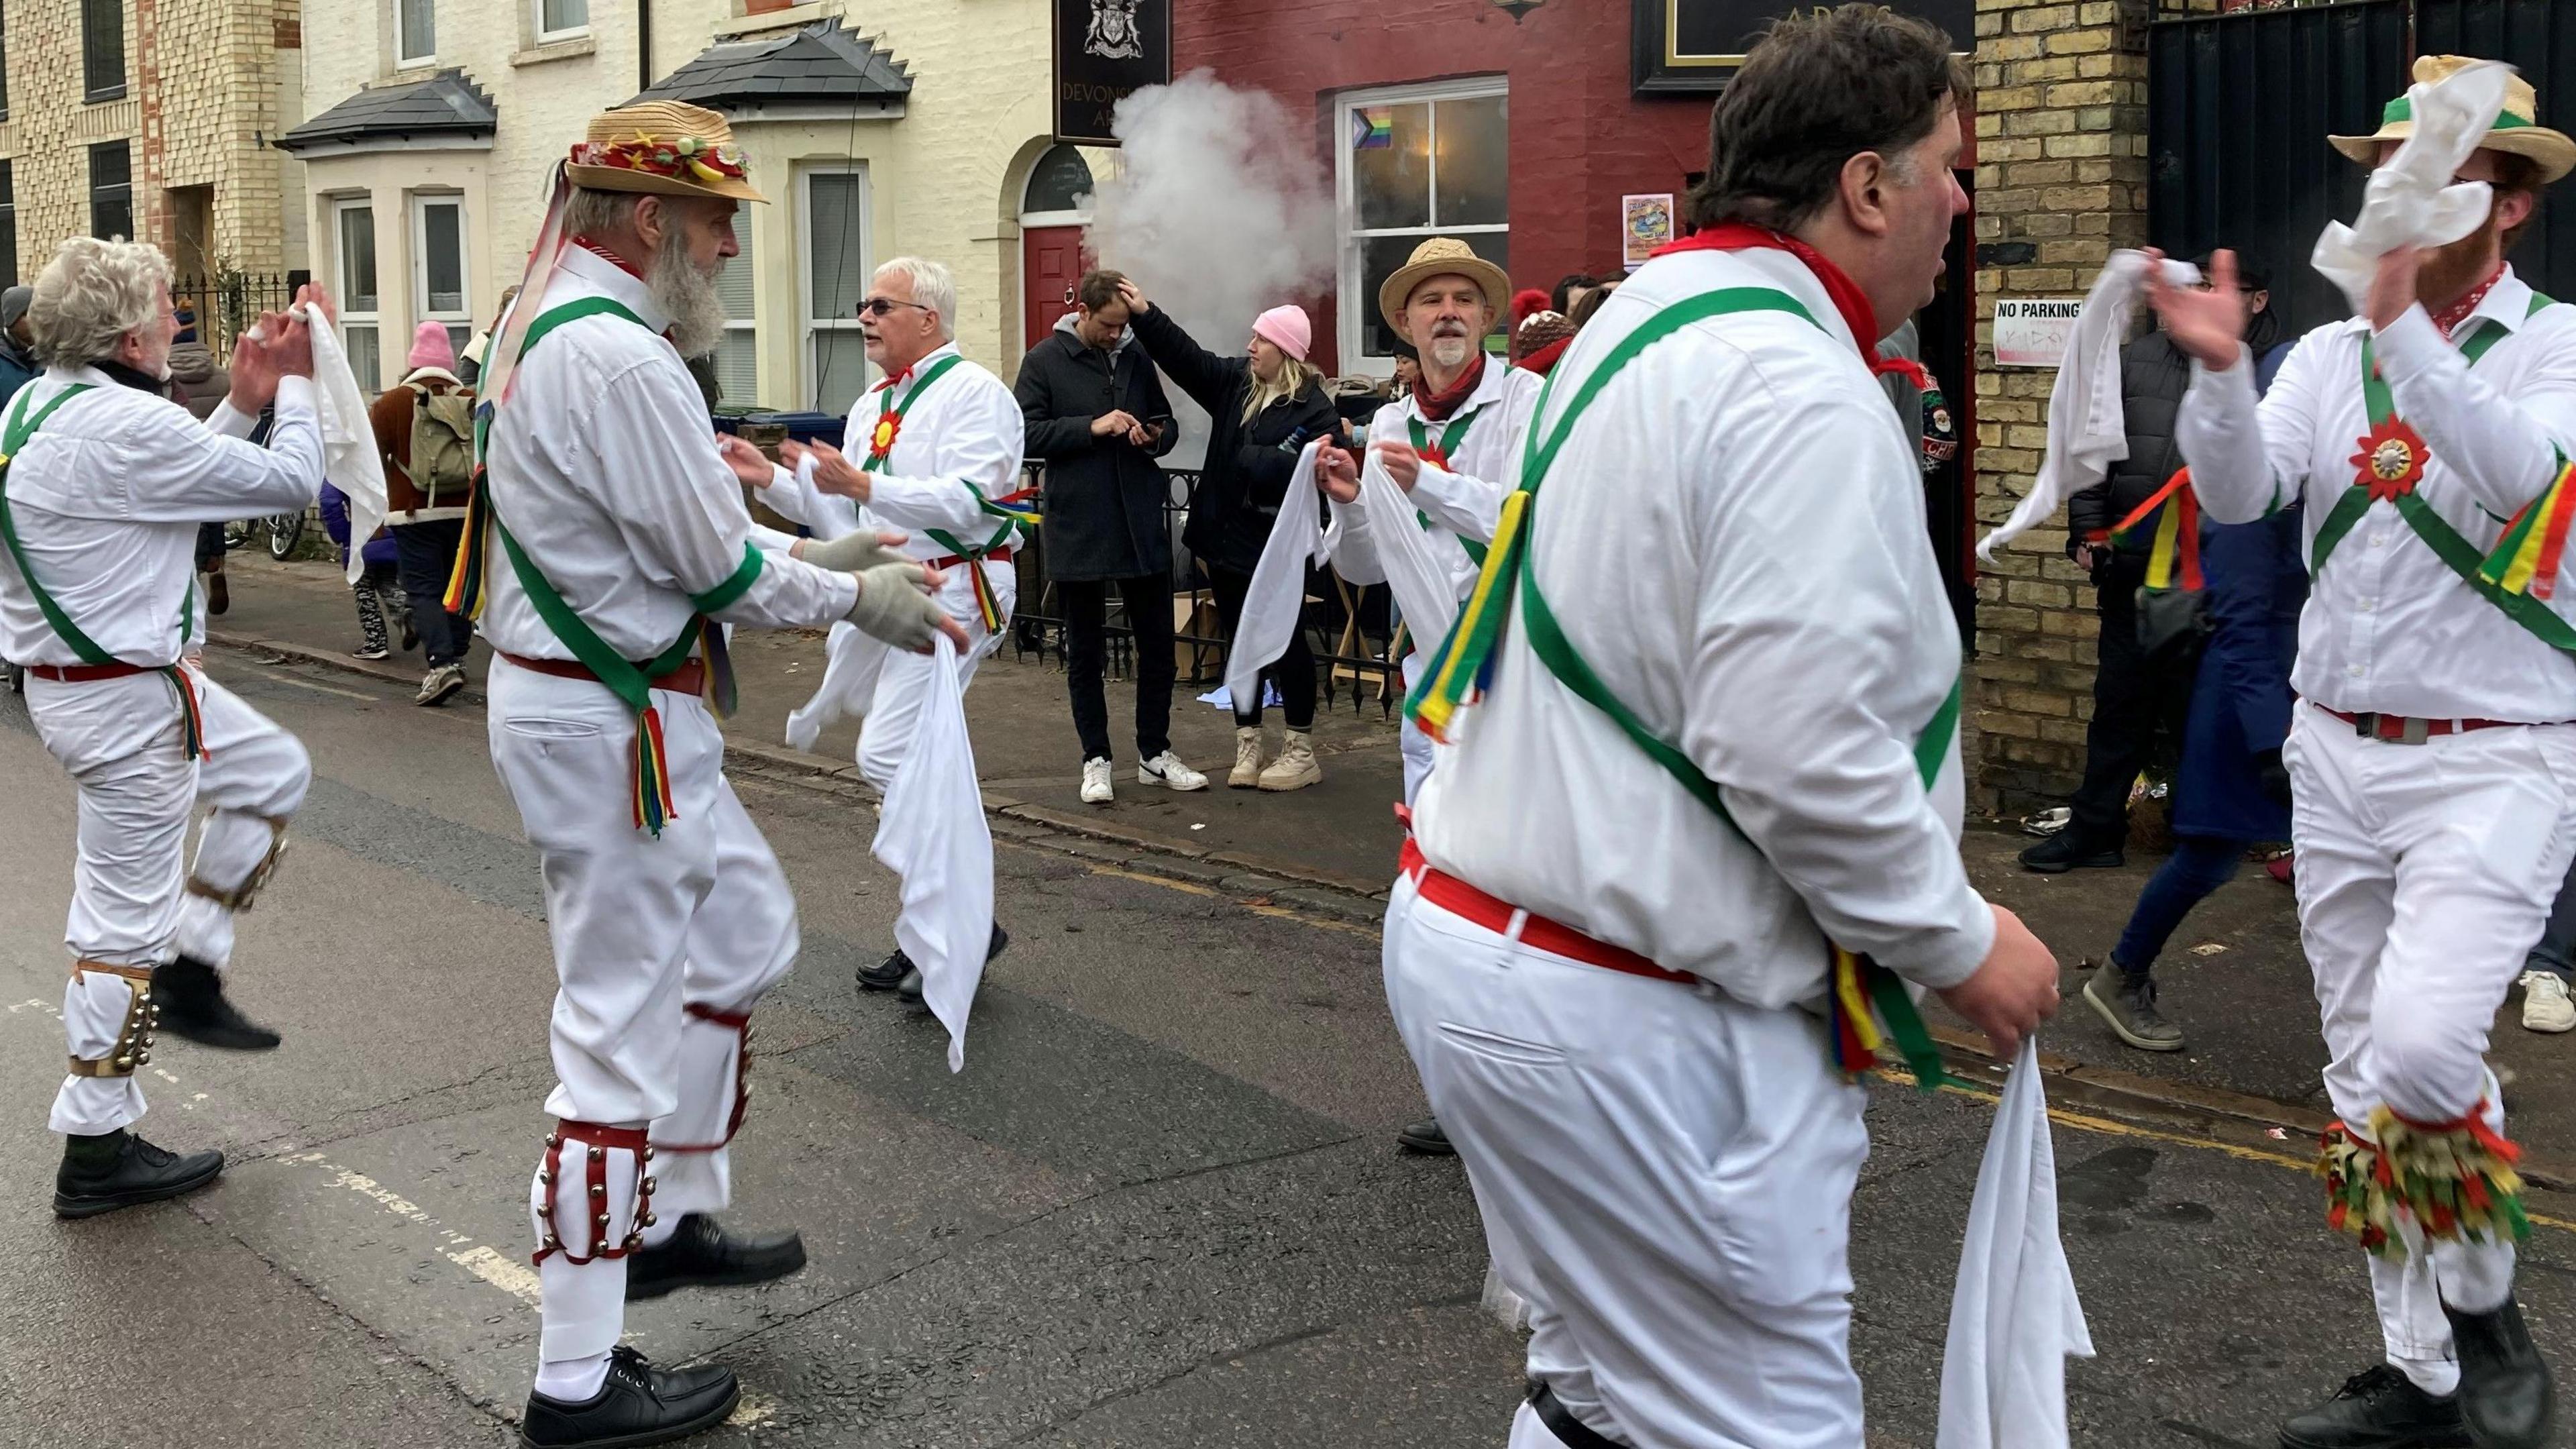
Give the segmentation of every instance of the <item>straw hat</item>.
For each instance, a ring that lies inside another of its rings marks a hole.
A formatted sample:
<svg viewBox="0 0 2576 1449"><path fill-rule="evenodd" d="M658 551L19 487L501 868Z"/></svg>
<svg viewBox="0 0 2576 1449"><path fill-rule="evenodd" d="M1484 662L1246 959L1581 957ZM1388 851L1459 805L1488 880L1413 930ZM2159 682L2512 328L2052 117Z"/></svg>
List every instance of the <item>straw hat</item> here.
<svg viewBox="0 0 2576 1449"><path fill-rule="evenodd" d="M1476 255L1468 243L1453 237L1434 237L1422 241L1405 265L1394 272L1381 286L1378 303L1390 329L1405 342L1414 342L1404 312L1411 295L1421 283L1433 277L1454 275L1466 277L1479 288L1491 318L1499 319L1512 294L1508 275L1500 268Z"/></svg>
<svg viewBox="0 0 2576 1449"><path fill-rule="evenodd" d="M2576 168L2576 141L2563 133L2536 124L2536 91L2527 81L2516 75L2508 78L2503 110L2479 147L2528 158L2540 167L2542 184L2554 183ZM2331 136L2329 141L2346 157L2365 163L2374 162L2379 142L2405 140L2414 130L2410 98L2402 94L2385 106L2379 131L2367 136ZM2411 76L2416 83L2434 84L2476 62L2475 58L2453 55L2427 55L2416 59Z"/></svg>
<svg viewBox="0 0 2576 1449"><path fill-rule="evenodd" d="M744 157L725 118L715 111L683 103L657 100L636 103L602 113L590 122L584 141L572 149L565 172L572 185L595 190L665 195L731 198L755 203L767 200L747 182Z"/></svg>

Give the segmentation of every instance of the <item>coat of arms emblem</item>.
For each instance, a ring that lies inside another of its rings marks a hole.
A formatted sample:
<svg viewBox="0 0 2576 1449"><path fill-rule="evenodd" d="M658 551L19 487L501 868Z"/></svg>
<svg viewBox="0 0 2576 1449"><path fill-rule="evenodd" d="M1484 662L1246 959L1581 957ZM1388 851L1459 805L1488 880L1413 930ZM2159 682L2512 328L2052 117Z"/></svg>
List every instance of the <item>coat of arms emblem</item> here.
<svg viewBox="0 0 2576 1449"><path fill-rule="evenodd" d="M1109 60L1135 60L1144 58L1145 50L1137 14L1142 0L1092 0L1091 17L1084 45L1085 53Z"/></svg>

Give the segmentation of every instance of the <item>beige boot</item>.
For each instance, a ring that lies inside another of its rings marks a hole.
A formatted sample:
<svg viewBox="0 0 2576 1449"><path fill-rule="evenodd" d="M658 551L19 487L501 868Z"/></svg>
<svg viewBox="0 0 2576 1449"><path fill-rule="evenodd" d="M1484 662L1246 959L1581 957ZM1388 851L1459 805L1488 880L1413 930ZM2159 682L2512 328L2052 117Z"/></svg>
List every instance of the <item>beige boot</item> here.
<svg viewBox="0 0 2576 1449"><path fill-rule="evenodd" d="M1234 764L1227 781L1229 788L1250 789L1259 787L1263 768L1262 753L1262 729L1258 726L1238 726L1236 730L1237 750Z"/></svg>
<svg viewBox="0 0 2576 1449"><path fill-rule="evenodd" d="M1321 776L1320 766L1313 751L1310 732L1290 728L1285 734L1285 744L1278 758L1259 774L1258 783L1260 790L1280 792L1301 789L1320 782Z"/></svg>

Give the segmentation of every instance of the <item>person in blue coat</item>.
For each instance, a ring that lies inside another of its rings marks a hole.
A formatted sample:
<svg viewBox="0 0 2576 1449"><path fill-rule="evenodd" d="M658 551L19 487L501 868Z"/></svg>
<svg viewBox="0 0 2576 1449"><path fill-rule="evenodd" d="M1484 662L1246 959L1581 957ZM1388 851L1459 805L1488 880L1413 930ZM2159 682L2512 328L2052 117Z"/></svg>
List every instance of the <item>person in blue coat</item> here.
<svg viewBox="0 0 2576 1449"><path fill-rule="evenodd" d="M2081 995L2125 1044L2142 1050L2173 1051L2184 1048L2183 1032L2159 1012L2152 966L2188 911L2232 878L2251 844L2290 838L2290 782L2281 758L2293 703L2290 676L2309 579L2301 554L2301 511L2295 507L2263 520L2239 525L2205 525L2200 539L2205 611L2210 628L2197 671L2174 793L2175 850L2141 892L2107 969L2096 971Z"/></svg>
<svg viewBox="0 0 2576 1449"><path fill-rule="evenodd" d="M414 647L416 641L398 579L396 544L387 530L380 528L360 545L364 572L352 587L362 633L362 644L350 656L360 660L384 660L391 652L387 621L388 612L403 620L404 650ZM345 569L352 539L346 494L327 482L320 491L319 503L327 535L339 546L339 564Z"/></svg>

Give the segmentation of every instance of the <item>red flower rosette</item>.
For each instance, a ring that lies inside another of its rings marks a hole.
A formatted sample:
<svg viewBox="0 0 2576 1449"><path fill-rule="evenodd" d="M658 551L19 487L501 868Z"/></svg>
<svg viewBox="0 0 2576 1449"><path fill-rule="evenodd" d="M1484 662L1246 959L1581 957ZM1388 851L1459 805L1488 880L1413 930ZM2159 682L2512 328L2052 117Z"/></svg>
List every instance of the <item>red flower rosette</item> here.
<svg viewBox="0 0 2576 1449"><path fill-rule="evenodd" d="M901 431L901 414L889 412L880 416L870 434L870 457L881 461L889 457L892 448Z"/></svg>
<svg viewBox="0 0 2576 1449"><path fill-rule="evenodd" d="M2373 427L2370 433L2356 441L2360 450L2349 460L2356 468L2356 484L2366 487L2373 502L2388 501L2412 492L2421 479L2430 451L2422 437L2403 420L2393 416Z"/></svg>

